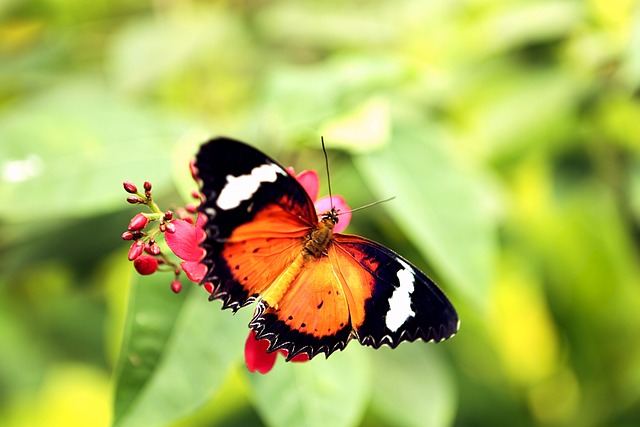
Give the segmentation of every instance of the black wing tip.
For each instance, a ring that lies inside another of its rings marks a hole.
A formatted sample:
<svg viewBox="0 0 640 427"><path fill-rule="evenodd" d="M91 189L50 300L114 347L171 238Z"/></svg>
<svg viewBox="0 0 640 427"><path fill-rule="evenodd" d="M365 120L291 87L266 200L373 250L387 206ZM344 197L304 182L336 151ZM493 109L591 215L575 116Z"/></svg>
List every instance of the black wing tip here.
<svg viewBox="0 0 640 427"><path fill-rule="evenodd" d="M249 296L243 296L239 298L226 291L222 290L220 285L214 285L214 289L208 298L209 301L220 300L222 303L222 309L231 309L234 314L240 309L246 306L251 304L255 301L256 297L255 295ZM206 277L203 279L203 283L208 282L213 284L213 282Z"/></svg>
<svg viewBox="0 0 640 427"><path fill-rule="evenodd" d="M372 347L377 349L385 345L391 348L395 348L403 342L413 342L419 340L427 342L439 343L449 339L456 335L459 329L460 322L457 317L449 322L440 324L436 327L430 326L426 328L419 328L413 331L407 330L403 330L398 334L389 334L383 335L378 341L373 335L366 335L358 338L359 342L363 345Z"/></svg>

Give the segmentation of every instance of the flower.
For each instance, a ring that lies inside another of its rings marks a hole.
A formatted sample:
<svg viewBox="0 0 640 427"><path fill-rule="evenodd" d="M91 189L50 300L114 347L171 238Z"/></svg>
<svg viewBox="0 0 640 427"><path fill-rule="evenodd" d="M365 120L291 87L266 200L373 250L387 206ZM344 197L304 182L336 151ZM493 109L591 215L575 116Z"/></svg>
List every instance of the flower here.
<svg viewBox="0 0 640 427"><path fill-rule="evenodd" d="M333 232L342 232L348 225L351 218L351 210L342 196L334 195L331 198L327 196L317 200L319 191L319 179L318 174L314 171L305 170L296 175L294 169L290 167L286 169L289 174L295 177L309 195L312 200L316 201L315 205L317 213L321 214L335 208L340 215L338 223L334 227ZM255 331L251 330L245 344L245 362L249 371L264 374L268 373L274 367L278 352L286 357L288 353L284 350L280 350L268 353L269 341L265 339L257 340ZM300 353L290 360L298 363L310 360L307 353Z"/></svg>
<svg viewBox="0 0 640 427"><path fill-rule="evenodd" d="M200 263L206 253L205 249L200 246L200 243L205 240L206 234L203 229L206 220L206 216L200 212L195 224L191 224L188 220L180 219L172 220L169 224L173 226L174 231L165 233L165 239L167 244L173 253L184 261L180 265L187 276L192 281L198 283L203 279L206 273L207 269L205 265Z"/></svg>
<svg viewBox="0 0 640 427"><path fill-rule="evenodd" d="M269 341L264 339L260 340L256 340L256 332L251 330L245 343L245 362L249 371L252 372L259 372L262 374L266 374L274 367L278 353L282 354L285 358L287 356L287 352L283 350L267 353L267 350L269 346ZM309 360L307 353L301 353L292 358L291 361L296 362L304 362Z"/></svg>
<svg viewBox="0 0 640 427"><path fill-rule="evenodd" d="M343 197L339 195L326 196L318 200L319 186L319 178L317 172L312 170L305 170L296 175L295 174L294 168L290 167L286 169L289 174L295 177L314 202L317 214L321 214L331 210L334 207L339 214L339 221L334 227L333 232L340 233L346 229L351 219L351 209L346 203Z"/></svg>

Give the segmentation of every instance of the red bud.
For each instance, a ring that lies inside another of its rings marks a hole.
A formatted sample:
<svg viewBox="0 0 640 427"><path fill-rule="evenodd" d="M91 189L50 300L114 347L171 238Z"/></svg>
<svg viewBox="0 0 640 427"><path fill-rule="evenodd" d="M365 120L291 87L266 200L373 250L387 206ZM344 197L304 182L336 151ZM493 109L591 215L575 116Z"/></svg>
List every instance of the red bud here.
<svg viewBox="0 0 640 427"><path fill-rule="evenodd" d="M126 192L133 194L137 193L137 187L133 183L129 181L126 181L122 183Z"/></svg>
<svg viewBox="0 0 640 427"><path fill-rule="evenodd" d="M190 203L186 205L185 208L187 211L188 212L192 214L197 212L198 207L195 205Z"/></svg>
<svg viewBox="0 0 640 427"><path fill-rule="evenodd" d="M145 181L143 185L144 188L146 192L151 191L152 185L149 181Z"/></svg>
<svg viewBox="0 0 640 427"><path fill-rule="evenodd" d="M176 230L175 225L172 223L170 222L165 224L166 230L166 232L170 233L174 233Z"/></svg>
<svg viewBox="0 0 640 427"><path fill-rule="evenodd" d="M131 231L127 231L122 234L122 239L125 240L132 240L134 236L132 232Z"/></svg>
<svg viewBox="0 0 640 427"><path fill-rule="evenodd" d="M195 164L195 160L191 160L189 164L190 171L193 178L193 179L197 181L198 179L198 170Z"/></svg>
<svg viewBox="0 0 640 427"><path fill-rule="evenodd" d="M154 257L150 255L143 255L138 256L134 261L134 266L137 272L142 275L149 275L157 271L158 267L158 260Z"/></svg>
<svg viewBox="0 0 640 427"><path fill-rule="evenodd" d="M128 228L129 231L140 230L144 228L148 223L149 221L147 217L143 214L139 213L131 220L129 225Z"/></svg>
<svg viewBox="0 0 640 427"><path fill-rule="evenodd" d="M140 241L135 241L130 248L128 255L128 260L132 261L140 256L144 250L145 245L144 242Z"/></svg>
<svg viewBox="0 0 640 427"><path fill-rule="evenodd" d="M182 288L182 285L180 281L176 279L177 280L172 281L171 284L171 288L174 293L179 293Z"/></svg>
<svg viewBox="0 0 640 427"><path fill-rule="evenodd" d="M150 245L149 244L148 251L153 255L159 255L161 251L160 247L156 244L155 243Z"/></svg>
<svg viewBox="0 0 640 427"><path fill-rule="evenodd" d="M210 282L205 282L203 285L206 291L211 294L214 290L213 284Z"/></svg>
<svg viewBox="0 0 640 427"><path fill-rule="evenodd" d="M173 212L169 210L165 212L163 219L166 221L170 221L173 217Z"/></svg>
<svg viewBox="0 0 640 427"><path fill-rule="evenodd" d="M131 196L127 197L127 202L131 204L144 204L145 202L143 199L137 196Z"/></svg>

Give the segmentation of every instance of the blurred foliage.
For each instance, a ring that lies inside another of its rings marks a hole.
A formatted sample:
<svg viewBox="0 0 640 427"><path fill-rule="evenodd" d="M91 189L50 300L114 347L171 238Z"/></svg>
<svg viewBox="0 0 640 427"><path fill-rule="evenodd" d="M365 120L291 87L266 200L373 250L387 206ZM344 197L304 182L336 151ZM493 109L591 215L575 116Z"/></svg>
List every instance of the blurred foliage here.
<svg viewBox="0 0 640 427"><path fill-rule="evenodd" d="M179 426L244 425L424 426L531 425L629 426L640 420L640 138L640 8L633 0L561 0L253 1L154 1L6 0L0 3L0 419L8 426L167 425ZM241 354L251 307L232 317L195 288L176 296L169 292L170 277L135 277L119 236L136 210L125 204L121 181L151 179L163 206L182 203L194 187L186 163L206 137L221 134L245 140L295 168L324 170L319 138L322 134L329 145L333 188L355 206L393 195L398 199L355 214L350 232L368 236L406 255L439 282L458 308L463 324L456 338L436 346L417 343L375 351L352 344L344 352L303 364L278 363L268 376L246 373Z"/></svg>

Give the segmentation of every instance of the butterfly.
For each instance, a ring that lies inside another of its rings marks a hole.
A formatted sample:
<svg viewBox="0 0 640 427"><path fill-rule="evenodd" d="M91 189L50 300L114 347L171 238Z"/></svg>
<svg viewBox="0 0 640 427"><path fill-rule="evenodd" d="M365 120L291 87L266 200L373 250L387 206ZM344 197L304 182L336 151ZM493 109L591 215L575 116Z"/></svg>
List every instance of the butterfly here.
<svg viewBox="0 0 640 427"><path fill-rule="evenodd" d="M256 332L256 338L269 340L268 352L285 349L288 361L303 352L311 358L321 353L327 355L344 348L354 338L364 345L376 348L385 345L395 348L402 341L424 340L437 342L451 337L458 331L459 321L454 307L434 282L408 261L383 245L359 236L336 233L332 230L340 218L335 208L318 215L310 197L296 179L274 160L251 146L235 140L219 137L202 145L194 163L203 198L200 210L206 217L204 228L207 237L201 245L207 251L202 261L208 270L202 282L211 282L213 289L209 300L220 299L224 307L235 311L258 300L257 308L248 326Z"/></svg>

